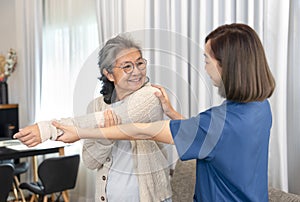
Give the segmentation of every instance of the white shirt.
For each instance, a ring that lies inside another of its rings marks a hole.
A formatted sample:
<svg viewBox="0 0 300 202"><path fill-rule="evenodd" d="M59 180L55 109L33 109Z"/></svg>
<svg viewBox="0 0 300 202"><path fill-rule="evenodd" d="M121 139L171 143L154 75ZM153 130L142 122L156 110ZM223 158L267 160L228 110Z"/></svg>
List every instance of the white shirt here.
<svg viewBox="0 0 300 202"><path fill-rule="evenodd" d="M123 202L139 202L139 192L138 179L134 173L133 164L133 160L130 141L124 140L119 140L121 141L116 141L113 147L112 152L112 165L109 171L108 175L107 188L106 186L107 194L107 202L119 202L121 198Z"/></svg>

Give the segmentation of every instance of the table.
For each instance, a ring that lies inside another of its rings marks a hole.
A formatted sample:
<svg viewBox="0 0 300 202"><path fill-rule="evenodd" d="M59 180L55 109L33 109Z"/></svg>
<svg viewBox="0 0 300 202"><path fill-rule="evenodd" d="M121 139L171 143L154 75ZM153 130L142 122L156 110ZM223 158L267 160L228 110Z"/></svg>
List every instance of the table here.
<svg viewBox="0 0 300 202"><path fill-rule="evenodd" d="M59 153L60 156L64 155L64 148L67 144L61 142L53 141L47 141L35 147L29 148L21 143L19 140L2 140L4 141L0 141L0 160L17 159L25 157L32 157L33 175L34 173L33 179L36 183L38 180L38 167L36 157L37 155L41 155L53 153ZM69 193L65 192L66 197L68 198L68 194ZM35 198L35 195L31 196Z"/></svg>
<svg viewBox="0 0 300 202"><path fill-rule="evenodd" d="M63 146L51 148L39 149L18 150L11 149L4 146L0 146L0 160L15 159L26 157L30 157L34 156L47 154L52 153L59 153L60 155L64 155L64 148Z"/></svg>

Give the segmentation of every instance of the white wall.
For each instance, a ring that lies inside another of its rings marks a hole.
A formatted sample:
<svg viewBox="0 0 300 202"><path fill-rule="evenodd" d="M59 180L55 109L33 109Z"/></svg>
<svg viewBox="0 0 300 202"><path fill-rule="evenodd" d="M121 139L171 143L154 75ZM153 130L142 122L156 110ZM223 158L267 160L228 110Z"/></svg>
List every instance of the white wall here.
<svg viewBox="0 0 300 202"><path fill-rule="evenodd" d="M7 51L11 48L15 49L17 53L17 57L19 56L17 64L16 69L13 73L8 79L7 84L8 82L8 95L10 104L19 104L19 127L25 126L29 124L26 117L26 110L24 105L24 101L26 98L26 92L20 88L26 78L22 77L22 75L26 70L20 59L20 55L22 54L19 49L20 45L18 41L18 37L22 36L22 30L18 29L21 26L16 23L17 16L16 7L16 0L0 0L0 14L1 12L0 25L1 29L0 36L0 53L6 55L7 55Z"/></svg>
<svg viewBox="0 0 300 202"><path fill-rule="evenodd" d="M0 25L1 29L0 36L0 54L1 54L6 56L9 49L12 48L16 50L17 56L21 54L18 49L18 44L17 35L20 35L17 30L18 26L16 22L16 13L15 4L16 0L0 0L0 14L1 12ZM22 64L19 59L17 64L16 69L8 79L7 81L8 85L8 98L9 104L19 104L19 128L24 126L24 117L26 117L24 110L24 106L20 107L20 103L22 103L22 96L24 100L25 99L23 95L27 92L21 92L20 87L20 80L25 80L21 76L23 70L20 68L23 68Z"/></svg>
<svg viewBox="0 0 300 202"><path fill-rule="evenodd" d="M0 11L1 15L0 22L0 31L1 29L0 36L0 53L6 55L9 48L15 48L16 46L16 35L15 16L15 0L1 0L0 3Z"/></svg>
<svg viewBox="0 0 300 202"><path fill-rule="evenodd" d="M12 48L16 50L17 52L16 25L15 4L15 0L1 0L0 3L0 11L1 15L0 22L0 26L1 30L0 35L0 54L4 55L6 56L9 49ZM16 98L16 93L18 92L13 92L14 90L13 86L15 83L17 79L17 72L20 65L18 65L17 68L10 78L8 78L9 99L9 103L18 103L18 101Z"/></svg>

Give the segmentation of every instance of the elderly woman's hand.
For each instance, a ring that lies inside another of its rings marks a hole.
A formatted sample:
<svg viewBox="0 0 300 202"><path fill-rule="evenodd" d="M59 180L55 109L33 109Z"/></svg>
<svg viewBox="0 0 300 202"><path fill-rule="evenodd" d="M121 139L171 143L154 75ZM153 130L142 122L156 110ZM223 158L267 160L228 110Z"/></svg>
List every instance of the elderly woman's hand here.
<svg viewBox="0 0 300 202"><path fill-rule="evenodd" d="M40 134L40 132L39 128L37 124L36 124L25 127L18 132L19 133L14 134L13 138L18 139L24 144L28 146L28 147L32 147L37 145L41 143L42 142Z"/></svg>
<svg viewBox="0 0 300 202"><path fill-rule="evenodd" d="M121 120L119 116L117 116L113 110L109 109L108 109L104 111L104 127L108 127L121 124Z"/></svg>

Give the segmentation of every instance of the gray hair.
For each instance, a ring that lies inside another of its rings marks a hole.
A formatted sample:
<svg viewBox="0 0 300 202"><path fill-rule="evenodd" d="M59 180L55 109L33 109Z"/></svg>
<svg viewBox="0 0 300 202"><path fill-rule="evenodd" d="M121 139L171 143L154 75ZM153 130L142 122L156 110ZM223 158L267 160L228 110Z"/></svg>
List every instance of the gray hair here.
<svg viewBox="0 0 300 202"><path fill-rule="evenodd" d="M127 35L122 34L124 35L119 35L107 41L103 48L100 50L99 55L99 59L98 64L100 71L101 76L100 76L99 80L103 83L102 88L100 92L104 97L104 99L105 103L110 104L112 103L115 96L114 93L114 89L115 87L113 82L109 81L105 75L104 76L103 71L105 68L108 72L112 73L114 67L117 59L117 56L121 51L132 48L138 49L142 56L142 54L140 46L135 42Z"/></svg>

